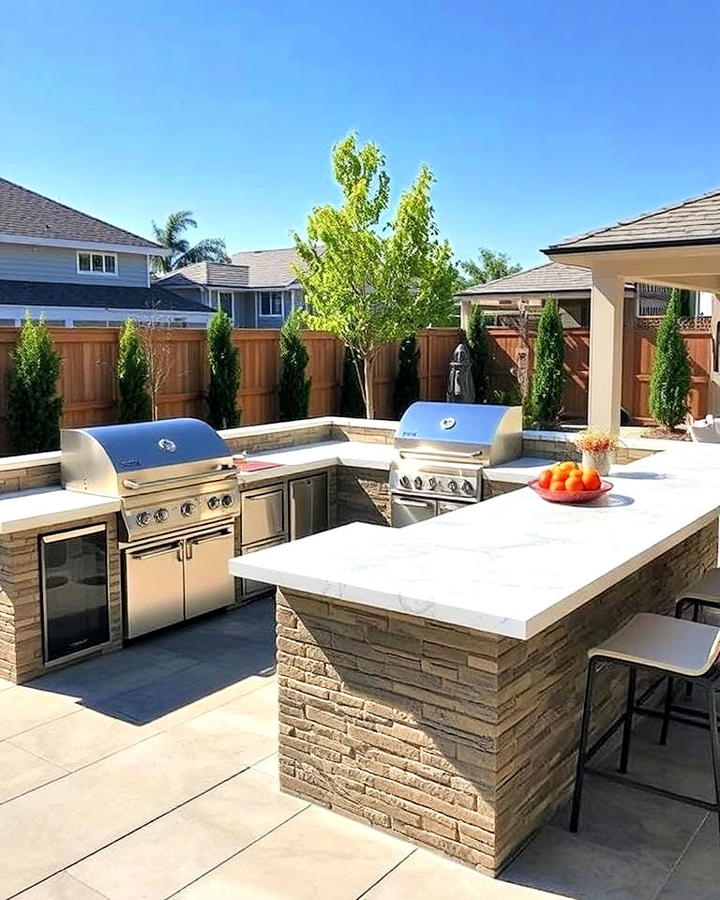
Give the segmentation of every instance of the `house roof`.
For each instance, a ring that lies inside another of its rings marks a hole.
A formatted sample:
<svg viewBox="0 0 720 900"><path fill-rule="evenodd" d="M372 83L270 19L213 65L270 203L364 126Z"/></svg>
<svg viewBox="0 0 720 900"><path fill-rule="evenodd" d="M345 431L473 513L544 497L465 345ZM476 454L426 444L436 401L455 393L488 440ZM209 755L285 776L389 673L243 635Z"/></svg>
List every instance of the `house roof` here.
<svg viewBox="0 0 720 900"><path fill-rule="evenodd" d="M198 302L167 290L152 288L63 283L56 283L0 280L0 304L13 305L24 308L32 306L53 307L81 307L101 309L175 311L213 313L212 309Z"/></svg>
<svg viewBox="0 0 720 900"><path fill-rule="evenodd" d="M169 273L155 277L155 283L164 288L194 287L199 285L213 287L248 287L248 266L241 265L206 262L201 262L174 270Z"/></svg>
<svg viewBox="0 0 720 900"><path fill-rule="evenodd" d="M291 264L299 264L300 260L295 247L285 248L237 252L231 255L231 260L234 265L247 266L249 271L249 277L248 286L257 288L268 287L283 287L295 283L297 279L291 268Z"/></svg>
<svg viewBox="0 0 720 900"><path fill-rule="evenodd" d="M584 233L549 246L544 252L549 253L558 252L567 253L591 250L631 249L693 244L709 244L720 243L720 189L619 222L613 225Z"/></svg>
<svg viewBox="0 0 720 900"><path fill-rule="evenodd" d="M548 263L515 274L464 289L457 295L462 297L498 294L549 293L554 292L590 290L592 282L590 269L556 263Z"/></svg>
<svg viewBox="0 0 720 900"><path fill-rule="evenodd" d="M0 235L39 239L40 242L54 243L71 241L79 245L88 244L110 244L131 248L147 248L165 251L159 244L71 208L0 177Z"/></svg>

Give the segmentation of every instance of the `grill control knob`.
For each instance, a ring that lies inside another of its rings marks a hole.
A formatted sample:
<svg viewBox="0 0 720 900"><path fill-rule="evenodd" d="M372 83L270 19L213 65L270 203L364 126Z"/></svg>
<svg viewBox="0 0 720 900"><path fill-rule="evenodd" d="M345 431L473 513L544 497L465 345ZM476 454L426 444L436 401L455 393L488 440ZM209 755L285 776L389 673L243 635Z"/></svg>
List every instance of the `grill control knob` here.
<svg viewBox="0 0 720 900"><path fill-rule="evenodd" d="M413 483L415 488L415 489L419 490L422 489L423 485L423 481L421 477L420 476L416 476Z"/></svg>
<svg viewBox="0 0 720 900"><path fill-rule="evenodd" d="M233 495L228 493L223 495L221 500L222 506L226 508L231 506L234 502L234 498Z"/></svg>
<svg viewBox="0 0 720 900"><path fill-rule="evenodd" d="M139 526L143 527L149 524L151 517L149 512L143 511L136 515L136 522Z"/></svg>
<svg viewBox="0 0 720 900"><path fill-rule="evenodd" d="M406 475L402 475L399 479L399 481L400 485L404 488L409 488L410 486L410 480L408 476Z"/></svg>
<svg viewBox="0 0 720 900"><path fill-rule="evenodd" d="M163 523L168 520L169 515L169 511L165 508L160 508L155 511L154 515L154 519L159 523Z"/></svg>
<svg viewBox="0 0 720 900"><path fill-rule="evenodd" d="M217 509L221 505L221 501L220 497L216 496L211 496L207 502L208 507L212 510Z"/></svg>
<svg viewBox="0 0 720 900"><path fill-rule="evenodd" d="M196 506L194 502L190 501L186 501L181 505L180 509L181 513L184 517L188 517L193 515L196 510Z"/></svg>
<svg viewBox="0 0 720 900"><path fill-rule="evenodd" d="M452 480L449 480L447 486L450 492L453 493L457 493L458 489L458 487L457 483L454 479L450 479Z"/></svg>
<svg viewBox="0 0 720 900"><path fill-rule="evenodd" d="M474 489L472 484L469 480L465 480L462 485L462 492L467 495L470 495L474 493Z"/></svg>
<svg viewBox="0 0 720 900"><path fill-rule="evenodd" d="M436 489L437 487L437 481L435 477L431 476L428 480L428 487L432 490Z"/></svg>

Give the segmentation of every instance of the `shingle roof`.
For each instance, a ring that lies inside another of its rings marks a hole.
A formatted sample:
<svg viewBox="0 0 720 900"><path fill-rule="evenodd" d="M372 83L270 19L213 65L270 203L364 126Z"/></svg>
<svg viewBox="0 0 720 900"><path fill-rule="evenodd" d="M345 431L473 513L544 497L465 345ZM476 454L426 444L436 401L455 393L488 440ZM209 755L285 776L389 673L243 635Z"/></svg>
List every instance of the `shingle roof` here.
<svg viewBox="0 0 720 900"><path fill-rule="evenodd" d="M202 262L177 269L165 275L157 276L156 283L164 288L194 286L199 285L215 287L248 287L248 266L220 263Z"/></svg>
<svg viewBox="0 0 720 900"><path fill-rule="evenodd" d="M695 243L720 243L720 189L708 193L602 228L571 237L548 247L545 252L614 249L676 245Z"/></svg>
<svg viewBox="0 0 720 900"><path fill-rule="evenodd" d="M556 263L548 263L540 266L482 284L463 289L458 295L463 297L480 295L503 294L541 293L590 290L592 281L590 269Z"/></svg>
<svg viewBox="0 0 720 900"><path fill-rule="evenodd" d="M31 306L60 307L80 307L104 309L176 311L213 313L211 309L195 300L185 298L166 289L63 283L54 283L0 280L0 304L9 304L25 308Z"/></svg>
<svg viewBox="0 0 720 900"><path fill-rule="evenodd" d="M70 240L82 243L115 244L131 247L149 247L162 249L159 244L114 226L64 205L4 179L0 178L0 234L56 240Z"/></svg>
<svg viewBox="0 0 720 900"><path fill-rule="evenodd" d="M294 247L288 248L239 252L231 255L233 265L247 266L249 270L249 278L248 287L281 287L289 285L295 282L296 278L291 268L291 263L298 264L300 259Z"/></svg>

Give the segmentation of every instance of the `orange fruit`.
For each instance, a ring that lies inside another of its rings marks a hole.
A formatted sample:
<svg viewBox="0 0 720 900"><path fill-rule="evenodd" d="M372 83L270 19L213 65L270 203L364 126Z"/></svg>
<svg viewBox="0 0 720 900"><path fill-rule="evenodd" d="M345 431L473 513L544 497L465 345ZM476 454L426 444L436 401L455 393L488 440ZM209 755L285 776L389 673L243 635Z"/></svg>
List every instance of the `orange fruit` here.
<svg viewBox="0 0 720 900"><path fill-rule="evenodd" d="M566 491L566 485L564 480L560 480L554 479L550 485L550 491Z"/></svg>
<svg viewBox="0 0 720 900"><path fill-rule="evenodd" d="M566 490L569 491L584 491L584 484L581 472L573 470L565 482Z"/></svg>
<svg viewBox="0 0 720 900"><path fill-rule="evenodd" d="M564 482L568 478L569 474L569 470L562 468L555 467L552 471L552 481L560 481Z"/></svg>
<svg viewBox="0 0 720 900"><path fill-rule="evenodd" d="M584 468L582 471L582 478L584 489L589 491L594 490L598 490L601 486L601 479L596 469L592 468Z"/></svg>
<svg viewBox="0 0 720 900"><path fill-rule="evenodd" d="M567 471L571 471L578 467L576 462L567 460L557 464L556 468L561 469Z"/></svg>
<svg viewBox="0 0 720 900"><path fill-rule="evenodd" d="M547 469L542 471L538 479L538 483L541 488L545 489L549 488L551 482L553 477L553 473L551 469Z"/></svg>

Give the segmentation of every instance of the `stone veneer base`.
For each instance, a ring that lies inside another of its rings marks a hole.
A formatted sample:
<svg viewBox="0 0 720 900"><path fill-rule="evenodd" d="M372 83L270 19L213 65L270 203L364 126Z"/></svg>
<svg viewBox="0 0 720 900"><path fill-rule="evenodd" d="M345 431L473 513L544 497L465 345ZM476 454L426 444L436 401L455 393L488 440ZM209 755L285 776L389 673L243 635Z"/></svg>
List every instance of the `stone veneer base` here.
<svg viewBox="0 0 720 900"><path fill-rule="evenodd" d="M277 631L280 719L280 782L283 790L379 827L495 875L520 845L568 799L572 784L588 648L600 642L638 611L669 613L678 592L717 562L718 522L703 528L531 640L522 641L290 591L278 590ZM598 683L593 721L595 734L623 709L625 680L619 670L608 667Z"/></svg>

